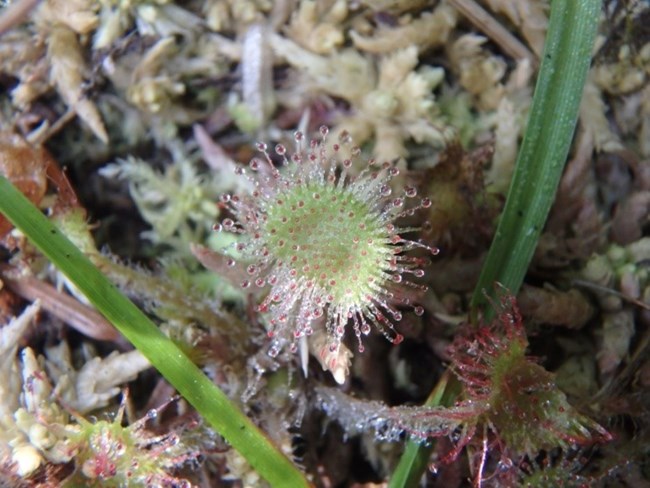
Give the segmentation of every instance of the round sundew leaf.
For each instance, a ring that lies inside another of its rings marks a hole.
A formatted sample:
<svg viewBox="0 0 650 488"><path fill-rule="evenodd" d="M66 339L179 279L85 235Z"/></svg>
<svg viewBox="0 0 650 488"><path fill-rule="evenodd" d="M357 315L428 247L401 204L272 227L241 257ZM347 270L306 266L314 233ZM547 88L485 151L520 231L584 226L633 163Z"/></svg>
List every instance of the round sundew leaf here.
<svg viewBox="0 0 650 488"><path fill-rule="evenodd" d="M364 301L367 294L373 292L370 283L381 286L387 281L393 252L390 243L390 234L382 224L380 214L373 210L345 187L341 188L325 185L309 184L288 189L276 195L276 204L267 210L267 219L262 228L270 253L278 259L286 263L303 277L314 282L338 303L347 303L351 306Z"/></svg>
<svg viewBox="0 0 650 488"><path fill-rule="evenodd" d="M399 194L390 182L399 173L389 162L378 166L372 159L358 176L352 177L346 172L353 167L352 160L346 159L340 164L338 156L351 141L345 137L339 138L339 144L327 145L328 130L322 129L322 141L305 141L303 134L296 134L297 151L289 155L284 147L277 154L283 157L284 166L280 171L274 166L264 143L257 146L264 156L255 160L255 171L246 177L253 179L255 188L249 196L232 197L226 202L233 216L221 222L219 230L238 233L240 240L238 244L248 275L241 286L271 287L267 295L257 307L257 311L268 314L269 336L273 338L272 353L277 354L283 345L311 334L315 327L324 327L330 340L329 348L336 353L350 322L362 350L361 337L367 334L373 325L396 345L403 337L394 330L393 322L400 320L402 315L392 304L398 293L396 287L419 287L406 279L406 273L422 277L422 260L406 256L406 251L422 246L435 254L437 250L402 237L395 220L414 211L403 207L408 193ZM356 158L361 152L352 148L349 153Z"/></svg>

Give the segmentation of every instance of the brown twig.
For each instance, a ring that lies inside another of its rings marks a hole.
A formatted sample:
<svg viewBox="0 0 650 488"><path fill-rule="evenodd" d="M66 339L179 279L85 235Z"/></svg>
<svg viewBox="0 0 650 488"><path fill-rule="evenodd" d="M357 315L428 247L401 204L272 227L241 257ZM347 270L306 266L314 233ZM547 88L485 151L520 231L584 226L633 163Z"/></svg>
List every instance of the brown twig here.
<svg viewBox="0 0 650 488"><path fill-rule="evenodd" d="M2 15L0 15L0 36L7 32L20 23L26 18L34 7L38 4L40 0L19 0L11 4L3 10Z"/></svg>
<svg viewBox="0 0 650 488"><path fill-rule="evenodd" d="M618 297L625 301L635 305L646 310L650 310L650 305L645 303L642 301L613 289L587 281L576 279L572 280L572 284L579 287L588 288L598 292L610 294Z"/></svg>
<svg viewBox="0 0 650 488"><path fill-rule="evenodd" d="M503 49L503 51L517 60L528 59L533 67L537 65L537 57L520 41L495 19L484 9L473 0L449 0L449 3L454 7L480 30L484 33Z"/></svg>
<svg viewBox="0 0 650 488"><path fill-rule="evenodd" d="M74 110L69 108L66 112L57 119L51 126L47 127L40 131L32 137L31 134L27 136L28 141L37 146L43 145L46 141L64 128L77 114Z"/></svg>
<svg viewBox="0 0 650 488"><path fill-rule="evenodd" d="M29 276L18 278L9 277L8 266L2 266L0 270L2 282L12 291L28 301L40 300L42 309L62 320L78 331L96 340L115 341L120 338L119 332L100 314L95 310L79 302L69 295L59 292L51 285Z"/></svg>

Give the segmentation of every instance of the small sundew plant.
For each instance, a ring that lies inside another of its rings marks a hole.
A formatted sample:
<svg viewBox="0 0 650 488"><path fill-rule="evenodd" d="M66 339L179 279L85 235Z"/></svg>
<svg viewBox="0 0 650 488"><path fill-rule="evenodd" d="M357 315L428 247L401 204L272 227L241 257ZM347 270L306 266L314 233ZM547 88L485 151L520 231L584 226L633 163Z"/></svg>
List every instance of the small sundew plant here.
<svg viewBox="0 0 650 488"><path fill-rule="evenodd" d="M407 279L406 275L424 277L427 258L404 255L409 249L422 248L435 255L439 250L416 241L406 239L401 235L418 229L398 226L394 221L432 204L426 197L407 209L406 200L417 196L416 188L406 187L402 196L394 196L390 182L400 171L389 162L379 164L372 159L356 177L350 174L354 159L360 155L360 148L351 146L350 135L343 131L335 143L328 144L328 128L320 127L320 139L307 142L302 132L295 132L296 151L290 155L283 145L276 145L275 154L283 161L282 171L275 167L264 142L256 145L265 158L253 158L249 165L252 175L240 166L236 172L249 178L255 187L252 193L244 197L225 195L221 198L232 212L234 218L226 218L214 228L240 234L236 249L245 263L247 278L241 282L241 287L270 287L270 291L257 307L257 311L269 314L269 337L274 338L269 354L277 355L284 344L290 343L292 350L296 348L298 339L312 334L315 326L323 320L330 339L329 352L338 351L348 323L352 324L360 353L364 349L361 337L369 333L373 325L396 345L404 339L393 327L403 317L396 305L411 305L420 316L424 308L412 304L406 293L401 293L398 287L425 288ZM228 265L235 266L235 259L229 258Z"/></svg>
<svg viewBox="0 0 650 488"><path fill-rule="evenodd" d="M74 455L76 469L74 474L65 482L65 486L99 486L103 487L136 486L191 486L188 481L169 474L187 463L195 462L199 455L198 451L191 449L181 441L179 434L172 432L157 436L153 435L144 428L147 421L155 418L163 407L148 412L143 418L128 426L121 426L125 407L124 401L113 421L101 420L92 423L78 417L78 425L73 428L66 428L67 446Z"/></svg>
<svg viewBox="0 0 650 488"><path fill-rule="evenodd" d="M454 462L465 449L475 479L474 486L483 486L482 481L495 476L506 481L498 486L535 486L531 484L516 484L516 477L528 475L519 469L538 461L543 453L560 453L568 459L577 452L592 445L612 441L612 435L595 421L583 414L571 405L566 396L556 385L554 375L527 355L528 342L523 321L513 296L505 294L494 305L497 316L492 322L475 327L468 325L458 333L449 348L450 369L457 377L462 389L458 401L452 406L419 407L407 406L389 407L379 402L354 399L335 389L321 387L317 391L317 400L328 419L336 419L348 436L374 430L375 439L382 441L401 441L405 432L417 441L428 442L432 438L448 437L453 447L445 452L444 448L436 454L430 466L433 472L440 466ZM576 467L567 463L565 472L572 478Z"/></svg>
<svg viewBox="0 0 650 488"><path fill-rule="evenodd" d="M490 324L483 324L477 329L468 329L458 334L449 349L452 369L462 384L466 401L481 405L484 410L478 417L476 425L469 430L477 431L481 425L486 426L493 432L501 447L508 454L525 454L533 456L543 449L592 444L611 440L611 435L597 423L579 412L569 404L566 396L556 385L555 376L532 358L525 355L529 345L521 314L513 296L503 293L499 303L492 304L499 316Z"/></svg>

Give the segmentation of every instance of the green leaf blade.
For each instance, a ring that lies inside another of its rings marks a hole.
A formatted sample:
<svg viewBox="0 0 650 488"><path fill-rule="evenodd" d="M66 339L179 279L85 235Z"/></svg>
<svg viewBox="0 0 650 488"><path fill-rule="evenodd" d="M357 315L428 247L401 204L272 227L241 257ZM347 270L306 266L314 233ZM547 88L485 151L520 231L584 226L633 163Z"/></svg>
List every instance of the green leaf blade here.
<svg viewBox="0 0 650 488"><path fill-rule="evenodd" d="M45 256L79 288L93 305L124 335L203 417L218 432L246 459L257 472L275 487L305 487L309 485L303 474L279 450L193 362L167 337L127 298L118 291L74 244L66 237L4 177L0 175L0 211L38 247Z"/></svg>
<svg viewBox="0 0 650 488"><path fill-rule="evenodd" d="M475 317L479 307L489 316L488 297L492 296L494 283L498 282L515 294L521 286L554 199L575 130L582 93L591 58L591 53L597 29L600 10L600 0L583 0L574 2L556 1L552 5L546 43L528 123L503 213L472 298L471 306Z"/></svg>

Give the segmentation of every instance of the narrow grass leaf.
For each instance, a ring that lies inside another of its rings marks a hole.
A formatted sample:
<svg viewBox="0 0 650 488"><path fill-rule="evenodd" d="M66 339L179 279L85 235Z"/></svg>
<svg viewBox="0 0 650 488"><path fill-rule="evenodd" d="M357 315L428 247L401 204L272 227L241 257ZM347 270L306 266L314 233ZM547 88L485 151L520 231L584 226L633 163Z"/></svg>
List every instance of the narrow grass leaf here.
<svg viewBox="0 0 650 488"><path fill-rule="evenodd" d="M572 141L585 81L589 66L600 13L601 0L553 1L543 57L533 99L529 119L502 215L472 298L471 306L474 320L479 309L488 317L491 313L487 297L494 297L494 285L497 281L513 294L517 293L522 283L552 205Z"/></svg>
<svg viewBox="0 0 650 488"><path fill-rule="evenodd" d="M38 247L45 256L79 288L93 305L123 334L205 419L218 432L267 480L275 487L303 487L309 485L301 472L277 448L193 362L141 312L130 300L120 293L84 255L35 207L5 178L0 175L0 211Z"/></svg>

